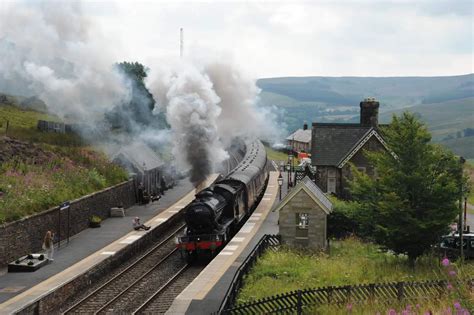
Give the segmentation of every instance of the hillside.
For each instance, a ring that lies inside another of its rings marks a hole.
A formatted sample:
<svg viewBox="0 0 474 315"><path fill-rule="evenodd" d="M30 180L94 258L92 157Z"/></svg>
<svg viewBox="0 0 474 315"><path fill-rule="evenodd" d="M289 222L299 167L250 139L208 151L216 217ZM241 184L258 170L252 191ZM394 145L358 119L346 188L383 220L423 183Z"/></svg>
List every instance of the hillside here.
<svg viewBox="0 0 474 315"><path fill-rule="evenodd" d="M359 122L359 102L366 97L371 96L376 97L380 102L380 122L385 123L390 121L392 114L398 114L407 109L418 114L423 122L427 123L435 141L444 144L458 154L465 154L469 158L474 158L470 145L472 140L464 138L445 140L449 138L456 138L460 132L467 128L474 128L474 74L440 77L324 77L296 77L259 79L256 84L262 89L260 97L262 106L272 106L277 108L279 113L279 123L286 125L289 132L302 127L303 121L334 122Z"/></svg>
<svg viewBox="0 0 474 315"><path fill-rule="evenodd" d="M36 129L37 119L58 120L56 117L30 110L25 110L15 106L0 103L0 224L21 218L21 217L45 210L64 201L74 199L90 193L121 182L127 178L127 173L119 167L109 162L105 155L85 145L78 135L40 132ZM10 122L7 133L6 121Z"/></svg>

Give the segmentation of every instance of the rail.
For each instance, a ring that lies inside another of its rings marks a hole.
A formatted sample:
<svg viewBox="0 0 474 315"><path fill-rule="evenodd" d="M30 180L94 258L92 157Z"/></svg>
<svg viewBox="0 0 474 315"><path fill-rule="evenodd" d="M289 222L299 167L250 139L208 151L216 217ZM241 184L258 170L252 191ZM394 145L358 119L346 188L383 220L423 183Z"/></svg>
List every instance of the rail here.
<svg viewBox="0 0 474 315"><path fill-rule="evenodd" d="M151 296L141 305L132 313L133 315L138 314L144 311L153 300L159 295L172 283L190 267L187 263L185 266L184 266L180 269L164 284Z"/></svg>
<svg viewBox="0 0 474 315"><path fill-rule="evenodd" d="M115 281L119 280L122 276L136 267L146 258L150 256L160 248L163 246L180 231L185 227L185 225L181 225L176 229L167 237L149 250L130 265L107 281L96 289L91 292L67 309L63 314L73 313L85 303L110 285Z"/></svg>

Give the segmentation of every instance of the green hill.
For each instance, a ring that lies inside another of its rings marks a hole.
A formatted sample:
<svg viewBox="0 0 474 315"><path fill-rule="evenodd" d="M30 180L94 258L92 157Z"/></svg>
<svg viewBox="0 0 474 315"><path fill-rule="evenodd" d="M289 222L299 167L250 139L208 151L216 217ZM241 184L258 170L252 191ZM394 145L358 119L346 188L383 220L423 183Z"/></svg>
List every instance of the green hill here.
<svg viewBox="0 0 474 315"><path fill-rule="evenodd" d="M474 158L468 147L471 142L467 139L445 140L449 138L457 138L459 133L468 128L474 128L474 74L467 75L438 77L294 77L259 79L256 84L263 90L260 96L261 106L273 106L279 109L279 123L286 125L289 132L302 127L303 121L312 122L359 122L359 102L366 97L372 96L380 100L380 122L388 123L393 113L399 114L405 110L409 110L418 114L423 121L427 123L435 141L445 144L456 152L467 152L466 157Z"/></svg>
<svg viewBox="0 0 474 315"><path fill-rule="evenodd" d="M27 215L45 210L66 200L71 200L115 184L127 179L127 173L121 168L111 163L104 154L84 144L78 135L71 134L49 133L37 131L37 119L58 121L57 117L30 110L21 109L8 101L6 105L0 101L0 224L18 219Z"/></svg>

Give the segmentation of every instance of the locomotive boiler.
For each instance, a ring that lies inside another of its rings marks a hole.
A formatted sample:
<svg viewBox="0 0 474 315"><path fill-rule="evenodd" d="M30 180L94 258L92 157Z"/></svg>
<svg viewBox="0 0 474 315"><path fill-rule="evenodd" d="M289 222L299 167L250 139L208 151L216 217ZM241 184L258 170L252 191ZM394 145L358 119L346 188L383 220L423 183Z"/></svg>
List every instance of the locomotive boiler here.
<svg viewBox="0 0 474 315"><path fill-rule="evenodd" d="M267 158L264 146L259 140L246 142L246 153L242 161L226 176L209 187L196 194L195 199L184 208L186 227L184 234L178 238L177 246L190 257L199 253L206 252L214 253L226 244L252 212L262 195L268 180L268 172L266 166Z"/></svg>

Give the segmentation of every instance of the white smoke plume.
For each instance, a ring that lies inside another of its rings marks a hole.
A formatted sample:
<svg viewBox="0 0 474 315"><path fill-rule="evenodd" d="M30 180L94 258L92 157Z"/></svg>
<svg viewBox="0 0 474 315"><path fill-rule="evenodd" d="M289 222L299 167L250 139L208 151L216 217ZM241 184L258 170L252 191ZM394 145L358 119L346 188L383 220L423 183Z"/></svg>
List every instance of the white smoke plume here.
<svg viewBox="0 0 474 315"><path fill-rule="evenodd" d="M129 99L129 89L121 76L113 68L114 55L112 50L108 48L100 34L93 26L92 22L84 17L79 3L66 1L62 2L25 3L2 3L0 10L0 91L26 96L36 95L46 103L49 111L63 118L69 117L77 122L90 122L102 117L103 113L119 102Z"/></svg>
<svg viewBox="0 0 474 315"><path fill-rule="evenodd" d="M117 104L129 104L132 88L129 80L125 80L112 66L118 61L114 52L119 51L120 47L110 45L92 20L85 18L78 2L63 1L59 2L8 2L0 6L0 92L29 96L36 95L46 103L50 112L76 123L99 124L111 110L128 119L133 109ZM277 133L277 128L273 127L271 112L260 109L256 106L259 91L253 79L247 77L231 62L190 61L183 60L173 63L169 61L155 61L160 67L151 66L151 73L146 83L157 102L154 113L165 111L171 131L157 130L157 125L149 124L145 126L132 119L125 121L129 128L126 134L104 137L104 148L110 152L132 141L143 141L158 147L167 146L167 139L173 146L173 154L180 168L189 168L191 172L191 181L196 184L210 173L228 157L225 149L234 137L260 137L268 140ZM142 106L147 101L144 97Z"/></svg>
<svg viewBox="0 0 474 315"><path fill-rule="evenodd" d="M278 136L278 130L272 122L272 112L257 107L258 95L259 91L253 79L247 77L236 67L230 63L198 62L190 63L185 60L166 69L159 69L152 71L151 91L157 100L157 104L165 110L167 120L171 127L174 147L173 152L181 166L190 168L192 182L196 184L206 177L223 161L228 157L224 148L228 147L234 137L247 138L259 138L267 140Z"/></svg>

